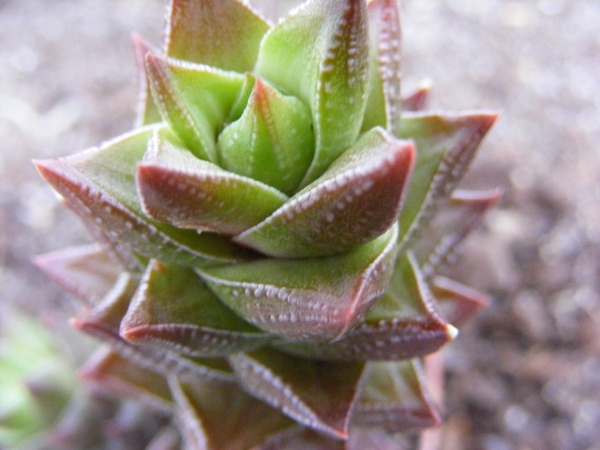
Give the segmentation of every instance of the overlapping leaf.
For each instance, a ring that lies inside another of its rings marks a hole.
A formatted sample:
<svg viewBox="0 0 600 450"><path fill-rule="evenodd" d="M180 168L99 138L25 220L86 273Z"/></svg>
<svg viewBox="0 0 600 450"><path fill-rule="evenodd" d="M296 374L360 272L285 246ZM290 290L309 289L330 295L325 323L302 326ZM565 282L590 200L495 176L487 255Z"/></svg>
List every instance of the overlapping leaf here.
<svg viewBox="0 0 600 450"><path fill-rule="evenodd" d="M267 349L262 349L248 354L238 354L230 356L230 361L242 386L256 397L262 399L302 424L326 433L338 439L346 439L352 410L360 391L364 363L336 363L314 360L300 360L287 354Z"/></svg>
<svg viewBox="0 0 600 450"><path fill-rule="evenodd" d="M427 428L441 423L441 415L426 391L424 374L417 359L397 362L373 362L368 364L366 380L353 417L354 424L381 427L390 432L403 432L413 429Z"/></svg>
<svg viewBox="0 0 600 450"><path fill-rule="evenodd" d="M147 52L146 57L146 68L153 97L163 119L173 129L192 152L201 159L216 163L218 159L216 144L216 136L236 99L244 80L243 76L234 72L225 72L208 66L191 64L184 61L163 58Z"/></svg>
<svg viewBox="0 0 600 450"><path fill-rule="evenodd" d="M231 370L228 364L222 359L208 358L189 358L170 352L131 344L119 335L120 324L128 308L132 297L137 287L138 282L123 274L115 285L100 304L89 310L84 310L75 318L71 322L74 327L103 341L110 345L112 349L124 358L144 368L158 373L164 376L175 374L183 380L192 381L197 381L199 377L206 377L226 379L231 379Z"/></svg>
<svg viewBox="0 0 600 450"><path fill-rule="evenodd" d="M191 230L183 230L148 219L141 210L137 194L134 177L136 164L141 160L146 150L147 143L157 127L144 127L107 143L97 149L92 149L73 156L56 160L37 161L36 165L42 175L78 214L98 228L111 239L139 254L149 257L159 257L163 261L189 265L201 265L209 261L232 261L244 257L244 253L227 239L205 233L199 234Z"/></svg>
<svg viewBox="0 0 600 450"><path fill-rule="evenodd" d="M360 131L366 104L369 63L369 52L366 2L358 0L311 0L295 9L266 34L261 44L256 70L258 74L306 103L311 108L316 138L315 157L302 182L304 187L321 175L332 162L354 143Z"/></svg>
<svg viewBox="0 0 600 450"><path fill-rule="evenodd" d="M236 234L255 225L267 217L287 200L287 196L280 192L255 180L234 174L208 162L196 158L165 132L156 132L151 140L144 159L137 167L137 181L138 191L144 212L149 216L157 220L169 223L178 227L212 231L227 234Z"/></svg>
<svg viewBox="0 0 600 450"><path fill-rule="evenodd" d="M380 298L361 324L337 341L325 344L307 344L303 343L285 344L278 344L278 347L288 352L329 360L347 360L351 361L374 360L399 360L423 356L438 350L441 346L453 339L456 334L455 328L443 321L434 305L434 299L414 259L404 256L398 259L387 292Z"/></svg>
<svg viewBox="0 0 600 450"><path fill-rule="evenodd" d="M293 194L302 179L312 160L314 149L314 136L310 111L301 101L292 96L285 96L261 79L257 78L243 113L239 119L227 126L219 136L218 145L221 166L227 170L259 181L275 188L289 195Z"/></svg>
<svg viewBox="0 0 600 450"><path fill-rule="evenodd" d="M310 257L330 255L347 251L372 240L390 228L400 214L405 192L405 187L411 178L416 150L411 142L398 140L382 129L376 128L366 134L318 179L294 196L264 221L236 237L235 241L269 255L280 257Z"/></svg>
<svg viewBox="0 0 600 450"><path fill-rule="evenodd" d="M165 42L167 55L180 59L212 66L222 69L243 72L252 70L256 60L261 39L270 26L246 3L236 0L201 1L179 0L170 0L167 16L168 20Z"/></svg>
<svg viewBox="0 0 600 450"><path fill-rule="evenodd" d="M178 406L177 415L187 446L194 449L239 450L254 448L269 436L289 427L293 423L278 411L244 392L237 384L213 380L190 384L180 383L176 378L170 378L169 382L174 398Z"/></svg>
<svg viewBox="0 0 600 450"><path fill-rule="evenodd" d="M120 325L120 334L128 341L141 344L148 343L160 348L168 349L191 356L208 357L224 356L231 353L256 349L268 342L271 338L241 319L219 301L192 269L176 266L167 266L153 260L148 268L125 316Z"/></svg>
<svg viewBox="0 0 600 450"><path fill-rule="evenodd" d="M208 285L224 303L248 321L268 332L280 335L290 340L302 340L328 342L337 340L359 323L367 313L376 297L386 291L393 267L397 229L395 225L391 230L377 239L353 251L342 255L325 258L311 258L300 260L286 260L266 259L230 266L203 268L199 272Z"/></svg>
<svg viewBox="0 0 600 450"><path fill-rule="evenodd" d="M413 139L418 150L416 164L410 190L400 218L402 244L406 246L418 227L423 225L424 219L431 214L438 200L449 195L468 168L482 139L498 117L498 114L483 112L455 114L408 113L403 116L400 137Z"/></svg>

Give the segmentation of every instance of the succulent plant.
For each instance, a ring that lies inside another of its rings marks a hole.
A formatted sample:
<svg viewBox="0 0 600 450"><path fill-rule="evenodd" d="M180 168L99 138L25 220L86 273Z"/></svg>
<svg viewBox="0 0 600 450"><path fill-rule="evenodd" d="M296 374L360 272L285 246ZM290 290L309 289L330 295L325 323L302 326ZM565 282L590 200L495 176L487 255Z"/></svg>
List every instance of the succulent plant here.
<svg viewBox="0 0 600 450"><path fill-rule="evenodd" d="M81 300L81 312L71 321L74 327L109 344L82 370L85 378L116 393L132 397L174 416L187 449L397 448L404 432L439 424L441 415L427 392L421 361L457 336L455 326L483 303L484 296L440 274L440 269L454 258L457 247L499 197L499 190L467 191L456 188L497 114L483 111L456 113L423 111L428 91L424 86L401 96L400 8L397 0L308 0L273 25L242 0L171 0L168 6L165 45L160 51L135 36L141 94L135 130L71 157L35 162L42 176L81 219L98 243L39 256L36 263L64 288Z"/></svg>

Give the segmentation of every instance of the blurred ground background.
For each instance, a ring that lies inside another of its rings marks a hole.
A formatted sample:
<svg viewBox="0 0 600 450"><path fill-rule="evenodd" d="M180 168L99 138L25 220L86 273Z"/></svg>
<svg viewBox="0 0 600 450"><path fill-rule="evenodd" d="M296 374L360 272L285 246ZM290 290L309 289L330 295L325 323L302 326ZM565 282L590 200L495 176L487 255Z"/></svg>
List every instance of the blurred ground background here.
<svg viewBox="0 0 600 450"><path fill-rule="evenodd" d="M443 449L448 450L471 449L500 450L517 449L600 450L600 169L600 2L596 0L405 0L405 86L413 86L426 76L433 85L432 107L456 110L482 108L500 110L503 115L485 142L478 159L464 186L481 188L504 185L506 197L467 244L464 259L454 270L458 278L492 294L493 304L462 330L459 339L446 349L447 385ZM56 200L34 171L29 159L65 155L92 145L131 128L136 92L130 34L133 29L157 44L160 40L163 11L162 0L93 1L0 0L0 308L15 304L34 313L45 311L45 321L63 320L47 311L63 311L66 300L30 263L32 255L89 240L84 230ZM284 9L282 1L263 0Z"/></svg>

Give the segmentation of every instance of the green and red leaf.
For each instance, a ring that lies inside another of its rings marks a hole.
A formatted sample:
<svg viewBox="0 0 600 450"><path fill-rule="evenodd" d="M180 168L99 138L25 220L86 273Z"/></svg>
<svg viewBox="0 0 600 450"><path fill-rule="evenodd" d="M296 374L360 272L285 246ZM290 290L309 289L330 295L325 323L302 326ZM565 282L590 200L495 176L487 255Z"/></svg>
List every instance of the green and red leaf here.
<svg viewBox="0 0 600 450"><path fill-rule="evenodd" d="M36 165L41 174L78 214L108 237L111 241L128 248L134 253L148 257L157 257L166 262L187 265L201 265L210 262L227 262L246 258L247 254L224 237L206 233L199 234L192 230L184 230L149 219L143 214L138 198L134 176L137 163L141 160L146 150L147 143L157 127L145 127L106 143L99 148L92 149L73 156L56 160L37 161Z"/></svg>
<svg viewBox="0 0 600 450"><path fill-rule="evenodd" d="M256 77L252 91L244 111L240 118L226 127L219 136L218 145L221 166L225 169L237 174L251 178L273 187L289 195L293 194L311 163L314 150L314 135L310 110L297 98L283 95L273 87Z"/></svg>
<svg viewBox="0 0 600 450"><path fill-rule="evenodd" d="M70 322L73 327L110 345L112 349L124 358L141 367L158 373L164 376L176 375L183 380L193 382L201 378L209 378L232 379L231 369L225 360L216 358L189 358L165 350L131 344L119 335L120 324L130 304L131 299L137 287L137 281L123 274L113 288L101 302L93 308L84 310Z"/></svg>
<svg viewBox="0 0 600 450"><path fill-rule="evenodd" d="M206 380L199 383L183 383L173 377L168 380L177 405L177 418L186 443L190 449L244 450L254 448L270 435L290 427L293 423L280 412L246 393L235 383L230 383L214 380Z"/></svg>
<svg viewBox="0 0 600 450"><path fill-rule="evenodd" d="M166 54L171 57L233 71L244 72L253 70L262 38L269 28L269 24L256 13L247 3L235 0L202 1L170 0L167 15L168 19L165 40Z"/></svg>
<svg viewBox="0 0 600 450"><path fill-rule="evenodd" d="M374 306L362 323L338 340L327 344L313 343L288 343L275 345L285 351L313 358L332 360L360 361L365 360L400 360L424 356L438 350L442 346L452 340L456 334L456 329L442 319L435 306L434 299L422 275L414 258L403 256L398 259L387 292L377 300Z"/></svg>
<svg viewBox="0 0 600 450"><path fill-rule="evenodd" d="M199 273L216 295L228 306L247 321L266 331L293 341L331 342L339 339L360 323L371 307L375 299L387 289L394 265L397 230L395 226L385 234L355 250L339 256L293 260L264 259L248 263L199 269Z"/></svg>
<svg viewBox="0 0 600 450"><path fill-rule="evenodd" d="M439 200L449 196L468 168L482 139L497 119L498 114L485 112L471 112L456 114L407 113L403 117L400 137L413 139L417 148L417 160L409 192L400 218L402 247L406 247L417 228L424 226L423 222L432 215Z"/></svg>
<svg viewBox="0 0 600 450"><path fill-rule="evenodd" d="M235 354L230 357L230 362L242 386L256 397L265 401L300 423L338 439L347 439L351 413L360 391L364 363L344 363L302 359L270 349L263 349L247 354Z"/></svg>
<svg viewBox="0 0 600 450"><path fill-rule="evenodd" d="M146 53L146 68L154 101L158 107L164 121L169 124L192 153L201 159L216 163L218 159L216 144L216 136L235 101L244 79L242 75L184 61L163 58L151 53Z"/></svg>
<svg viewBox="0 0 600 450"><path fill-rule="evenodd" d="M441 415L436 405L434 405L426 389L426 382L421 365L418 360L410 360L394 362L372 362L368 364L366 371L366 380L353 416L353 424L365 426L381 427L390 432L405 432L435 426L441 424Z"/></svg>
<svg viewBox="0 0 600 450"><path fill-rule="evenodd" d="M241 319L221 303L192 269L176 266L167 266L157 261L151 261L127 312L120 325L120 335L131 343L152 345L158 348L167 349L190 356L205 357L220 357L235 352L253 350L269 342L272 338Z"/></svg>
<svg viewBox="0 0 600 450"><path fill-rule="evenodd" d="M237 234L259 223L279 207L284 204L288 197L275 189L250 178L234 174L206 161L199 160L174 140L165 130L155 132L144 158L137 166L137 188L144 212L148 216L160 221L169 223L180 228L188 228L225 234Z"/></svg>
<svg viewBox="0 0 600 450"><path fill-rule="evenodd" d="M304 187L321 175L334 160L356 141L360 131L366 104L369 66L368 24L366 2L359 0L311 0L296 8L265 35L261 45L256 68L256 73L301 100L311 108L315 130L316 144L314 159L301 184Z"/></svg>
<svg viewBox="0 0 600 450"><path fill-rule="evenodd" d="M415 151L412 142L398 140L382 129L376 128L365 135L318 179L297 194L261 223L234 238L236 242L272 256L298 258L332 255L353 249L372 240L389 229L399 216L405 196L405 187L409 182L414 165Z"/></svg>

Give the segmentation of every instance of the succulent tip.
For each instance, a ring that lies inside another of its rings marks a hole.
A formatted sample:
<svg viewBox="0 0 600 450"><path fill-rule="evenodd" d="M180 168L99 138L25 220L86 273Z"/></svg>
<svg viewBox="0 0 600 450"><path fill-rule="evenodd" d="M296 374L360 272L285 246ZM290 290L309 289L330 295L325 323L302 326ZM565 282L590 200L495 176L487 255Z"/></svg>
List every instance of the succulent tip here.
<svg viewBox="0 0 600 450"><path fill-rule="evenodd" d="M454 326L450 324L447 324L446 327L446 332L450 342L456 339L459 334L459 330Z"/></svg>

